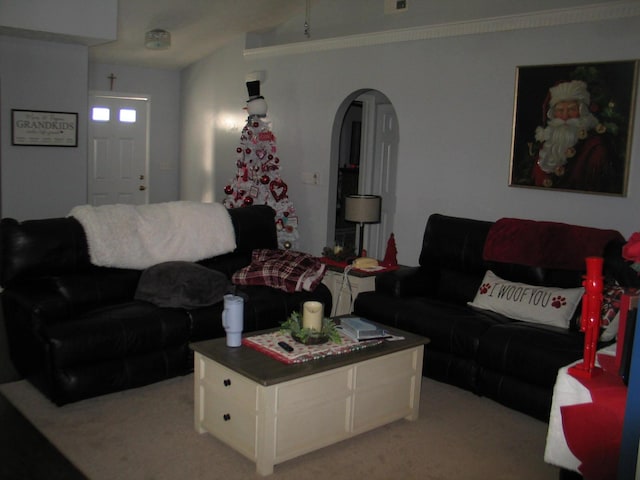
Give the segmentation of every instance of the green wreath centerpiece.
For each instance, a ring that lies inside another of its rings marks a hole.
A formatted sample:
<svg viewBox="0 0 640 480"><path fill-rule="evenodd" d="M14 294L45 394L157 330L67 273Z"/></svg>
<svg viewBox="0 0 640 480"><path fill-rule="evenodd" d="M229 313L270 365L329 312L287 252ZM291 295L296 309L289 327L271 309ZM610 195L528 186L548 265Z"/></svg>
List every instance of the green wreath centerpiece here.
<svg viewBox="0 0 640 480"><path fill-rule="evenodd" d="M286 321L281 324L280 331L289 333L295 341L308 345L320 344L325 343L330 340L335 343L342 344L342 339L334 321L329 318L323 318L322 327L320 332L314 329L303 328L300 313L295 310Z"/></svg>

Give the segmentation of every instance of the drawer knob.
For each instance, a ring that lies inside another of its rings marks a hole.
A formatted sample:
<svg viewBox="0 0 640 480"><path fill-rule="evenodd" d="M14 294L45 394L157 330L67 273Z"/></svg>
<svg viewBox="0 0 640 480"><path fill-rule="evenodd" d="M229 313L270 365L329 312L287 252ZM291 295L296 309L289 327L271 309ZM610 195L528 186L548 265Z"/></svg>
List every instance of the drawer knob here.
<svg viewBox="0 0 640 480"><path fill-rule="evenodd" d="M228 387L229 386L231 385L231 380L229 379L225 379L223 382L224 386Z"/></svg>
<svg viewBox="0 0 640 480"><path fill-rule="evenodd" d="M223 417L224 421L229 421L231 418L230 414L226 413L228 414L224 414Z"/></svg>

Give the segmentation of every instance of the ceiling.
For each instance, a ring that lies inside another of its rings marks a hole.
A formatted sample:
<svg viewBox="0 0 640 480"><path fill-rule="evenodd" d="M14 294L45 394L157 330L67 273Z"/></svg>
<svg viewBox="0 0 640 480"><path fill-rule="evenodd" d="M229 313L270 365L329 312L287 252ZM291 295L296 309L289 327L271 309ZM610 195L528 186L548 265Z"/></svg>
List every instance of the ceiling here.
<svg viewBox="0 0 640 480"><path fill-rule="evenodd" d="M111 63L131 65L153 68L180 69L207 56L232 39L249 32L258 32L266 30L285 22L305 9L305 0L118 0L118 25L117 40L89 48L90 61L102 63ZM171 48L155 51L144 48L144 34L151 29L164 29L171 33Z"/></svg>
<svg viewBox="0 0 640 480"><path fill-rule="evenodd" d="M211 54L231 40L249 33L263 33L283 24L296 17L303 18L307 5L314 8L314 15L322 19L328 31L346 18L352 18L346 22L348 30L341 35L358 32L357 28L368 22L373 22L373 28L392 24L402 18L393 16L380 20L381 12L379 8L362 9L363 2L368 6L374 4L374 0L362 0L355 2L343 0L215 0L118 0L117 41L96 45L92 39L67 38L63 35L15 29L0 26L0 34L25 36L54 41L64 41L89 45L89 58L92 62L117 64L174 70L179 70ZM407 20L420 17L420 13L436 23L444 23L478 17L529 12L547 8L572 7L588 5L595 1L617 3L617 0L484 0L480 8L476 0L447 0L447 2L433 2L415 3ZM164 29L171 33L171 48L164 50L150 50L144 47L145 32L154 29ZM459 17L461 8L466 7L466 16ZM405 27L415 25L405 22ZM339 35L341 30L337 29L334 34ZM335 15L339 7L341 14ZM304 27L300 25L301 35ZM385 4L393 0L384 0Z"/></svg>

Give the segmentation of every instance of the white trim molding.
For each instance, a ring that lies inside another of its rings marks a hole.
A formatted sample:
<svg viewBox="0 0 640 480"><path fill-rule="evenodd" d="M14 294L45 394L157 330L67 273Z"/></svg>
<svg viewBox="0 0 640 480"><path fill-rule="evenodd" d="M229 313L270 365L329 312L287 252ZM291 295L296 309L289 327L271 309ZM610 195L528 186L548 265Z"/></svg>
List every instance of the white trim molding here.
<svg viewBox="0 0 640 480"><path fill-rule="evenodd" d="M273 46L245 49L243 53L246 60L271 57L359 47L458 36L557 26L571 24L610 20L640 16L640 2L636 0L623 0L623 1L572 8L553 9L537 12L434 25L430 25L317 40L312 40Z"/></svg>

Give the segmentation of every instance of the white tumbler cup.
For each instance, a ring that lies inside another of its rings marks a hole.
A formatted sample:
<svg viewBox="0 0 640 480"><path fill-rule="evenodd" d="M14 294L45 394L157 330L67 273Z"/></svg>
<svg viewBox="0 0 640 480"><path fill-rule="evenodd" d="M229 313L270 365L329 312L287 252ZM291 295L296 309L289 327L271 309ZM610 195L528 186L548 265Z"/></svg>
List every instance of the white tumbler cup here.
<svg viewBox="0 0 640 480"><path fill-rule="evenodd" d="M243 326L243 318L244 300L242 297L230 294L228 294L224 296L224 308L222 312L222 323L226 333L226 344L230 347L241 347Z"/></svg>

